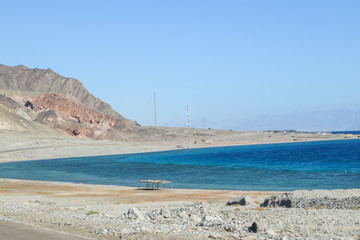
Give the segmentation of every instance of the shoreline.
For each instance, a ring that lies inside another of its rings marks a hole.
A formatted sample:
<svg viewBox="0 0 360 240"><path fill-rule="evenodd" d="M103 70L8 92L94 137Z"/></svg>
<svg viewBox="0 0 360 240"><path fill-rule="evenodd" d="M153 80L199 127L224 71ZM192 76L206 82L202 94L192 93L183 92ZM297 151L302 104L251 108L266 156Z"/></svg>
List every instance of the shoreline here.
<svg viewBox="0 0 360 240"><path fill-rule="evenodd" d="M360 197L360 189L340 190L286 191L250 191L230 190L186 189L138 190L134 187L93 184L84 184L48 181L9 179L0 178L0 220L23 223L38 229L45 229L83 237L87 239L112 240L121 238L126 239L147 239L154 240L181 239L263 239L267 238L304 239L355 239L359 237L360 227L359 208L349 209L332 209L312 207L293 208L273 207L261 207L260 205L266 198L280 196L285 192L292 194L300 193L302 198L310 201L314 198L324 201L324 194L328 198L336 197L340 202L344 201L343 196ZM280 133L268 133L240 132L229 138L227 134L213 137L210 143L194 144L194 139L169 142L140 143L99 141L54 137L30 133L7 131L0 131L0 163L7 162L82 157L125 154L200 148L300 142L358 139L358 134L348 138L344 135L332 135L298 134L292 135ZM226 203L232 199L241 196L247 197L248 205L239 205L227 206ZM256 233L248 231L255 221L259 229Z"/></svg>
<svg viewBox="0 0 360 240"><path fill-rule="evenodd" d="M176 187L172 189L185 190L204 190L231 191L235 191L274 192L290 192L298 190L323 190L352 189L350 188L299 188L276 188L274 185L274 188L269 187L267 188L254 189L248 188L244 189L226 186L226 188L217 187L201 188L201 186L196 186L192 188ZM75 180L66 181L66 179L50 180L38 178L39 179L17 178L13 178L9 176L2 179L8 179L41 182L51 182L56 183L93 185L102 186L107 186L137 188L136 178L133 182L135 184L123 185L119 184L119 185L108 183L103 183L100 181L96 182L96 181L81 182L81 180ZM155 149L150 152L143 152L125 153L119 154L99 155L99 157L102 157L133 154L145 154L157 152L157 153L166 152L197 149L218 148L226 147L249 146L259 145L280 144L291 144L295 142L279 142L281 143L276 143L237 145L215 146L196 147L184 149L175 148L177 149L159 150ZM47 161L67 159L95 158L98 156L96 155L85 156L62 158L43 159L29 160L31 159L22 161L23 160L15 161L20 163L30 161ZM335 141L360 140L360 139L329 139L325 140L313 140L298 142L296 143L316 142ZM170 189L168 185L162 188L165 189ZM14 161L4 162L6 161L0 163L10 163Z"/></svg>
<svg viewBox="0 0 360 240"><path fill-rule="evenodd" d="M10 158L6 160L1 159L1 154L8 153L24 152L33 150L46 149L52 149L52 148L56 150L56 146L48 146L32 148L16 149L0 151L0 163L16 162L35 161L47 160L60 159L79 158L83 158L101 156L125 155L128 154L142 154L158 152L162 152L192 149L204 149L209 148L228 147L245 146L264 145L273 144L302 143L311 142L334 141L341 141L356 140L360 140L360 136L355 135L355 137L347 138L340 138L318 139L310 139L294 141L279 141L256 143L233 143L213 144L209 145L203 144L204 145L198 144L198 146L190 145L183 146L179 147L179 145L175 146L171 144L164 144L160 145L156 144L141 144L138 146L134 145L132 150L128 151L124 151L122 148L117 154L116 151L109 154L98 154L94 153L89 155L82 155L83 153L72 155L65 155L65 157L60 157L46 158L46 156L40 158L34 159L30 159L26 158L22 159L16 158ZM85 143L85 147L91 147L86 145L86 143L91 143L88 145L93 145L97 141L102 144L105 143L101 140L74 140L79 141L78 144ZM134 143L122 142L106 142L105 146L110 145L124 144L128 145L132 145ZM67 147L65 146L59 146L62 147Z"/></svg>

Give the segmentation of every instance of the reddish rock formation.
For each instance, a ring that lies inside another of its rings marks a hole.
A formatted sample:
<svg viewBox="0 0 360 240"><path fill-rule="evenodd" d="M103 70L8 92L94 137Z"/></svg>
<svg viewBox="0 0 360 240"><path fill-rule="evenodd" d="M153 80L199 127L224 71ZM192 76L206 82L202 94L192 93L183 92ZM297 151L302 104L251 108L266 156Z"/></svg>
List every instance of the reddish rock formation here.
<svg viewBox="0 0 360 240"><path fill-rule="evenodd" d="M118 119L112 116L95 112L59 94L50 93L52 94L41 95L35 98L27 100L33 105L33 109L39 113L35 121L42 123L63 132L76 136L87 138L98 139L121 140L125 140L121 133L123 131L128 131L136 127L133 121L124 119ZM109 130L113 130L113 134L109 134Z"/></svg>
<svg viewBox="0 0 360 240"><path fill-rule="evenodd" d="M116 112L107 104L90 94L82 84L82 83L75 79L62 77L50 69L32 69L22 66L11 67L0 64L0 92L4 95L0 100L0 104L6 104L20 116L28 120L43 124L60 132L83 138L117 140L126 140L129 132L138 128L137 123L127 119Z"/></svg>

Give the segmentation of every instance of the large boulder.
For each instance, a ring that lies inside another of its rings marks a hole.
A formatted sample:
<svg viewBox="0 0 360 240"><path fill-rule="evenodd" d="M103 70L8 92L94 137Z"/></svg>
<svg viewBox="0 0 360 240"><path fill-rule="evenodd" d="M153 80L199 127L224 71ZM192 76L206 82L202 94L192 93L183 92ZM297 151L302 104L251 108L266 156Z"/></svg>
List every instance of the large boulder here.
<svg viewBox="0 0 360 240"><path fill-rule="evenodd" d="M246 196L239 196L241 197L236 197L229 201L228 201L226 205L230 206L232 205L236 205L245 206L250 204L253 203L252 199L250 197Z"/></svg>
<svg viewBox="0 0 360 240"><path fill-rule="evenodd" d="M129 209L127 214L128 218L134 219L145 220L145 218L142 212L138 209L134 207L133 207Z"/></svg>
<svg viewBox="0 0 360 240"><path fill-rule="evenodd" d="M261 203L260 207L285 207L289 208L291 207L295 207L294 202L291 195L293 194L284 193L286 194L279 196L271 196L265 199L263 203Z"/></svg>

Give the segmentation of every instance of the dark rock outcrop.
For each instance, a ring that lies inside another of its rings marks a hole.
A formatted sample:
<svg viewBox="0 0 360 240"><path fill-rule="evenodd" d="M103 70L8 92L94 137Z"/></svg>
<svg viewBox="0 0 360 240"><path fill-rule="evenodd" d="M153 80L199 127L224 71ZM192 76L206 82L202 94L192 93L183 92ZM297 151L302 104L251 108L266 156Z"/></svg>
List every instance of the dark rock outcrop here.
<svg viewBox="0 0 360 240"><path fill-rule="evenodd" d="M295 196L291 193L286 193L280 196L271 196L265 199L261 206L262 207L275 207L298 208L316 208L321 209L319 208L334 209L345 209L356 208L354 209L360 208L360 196L355 196L341 197L335 196L331 197L327 196L322 197L302 196Z"/></svg>
<svg viewBox="0 0 360 240"><path fill-rule="evenodd" d="M252 224L248 229L249 232L256 233L258 232L258 227L256 223L257 222L253 222Z"/></svg>
<svg viewBox="0 0 360 240"><path fill-rule="evenodd" d="M291 194L285 193L284 195L280 196L270 196L270 197L265 199L264 202L259 206L264 207L285 207L289 208L291 207L295 207L294 202L294 200L288 195L292 195Z"/></svg>
<svg viewBox="0 0 360 240"><path fill-rule="evenodd" d="M30 107L32 111L34 109L34 105L29 101L26 101L25 106L26 107Z"/></svg>
<svg viewBox="0 0 360 240"><path fill-rule="evenodd" d="M239 197L233 198L232 200L228 201L226 205L230 206L233 205L237 205L244 206L248 205L252 203L252 200L247 196L241 196Z"/></svg>

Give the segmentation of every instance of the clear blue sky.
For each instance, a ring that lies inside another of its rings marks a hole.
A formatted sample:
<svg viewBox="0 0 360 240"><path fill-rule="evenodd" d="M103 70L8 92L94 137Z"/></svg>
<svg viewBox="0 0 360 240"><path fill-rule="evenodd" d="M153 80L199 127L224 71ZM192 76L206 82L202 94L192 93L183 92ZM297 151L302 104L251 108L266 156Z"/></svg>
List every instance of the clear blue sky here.
<svg viewBox="0 0 360 240"><path fill-rule="evenodd" d="M157 97L157 113L158 125L173 126L186 126L186 105L190 105L190 119L192 127L202 127L202 119L206 118L206 127L230 129L243 120L254 118L263 114L284 114L295 110L301 112L343 108L360 111L360 1L302 0L264 1L219 1L203 0L155 1L151 0L137 1L35 1L2 0L0 17L1 25L0 63L12 66L21 64L33 68L50 68L61 75L79 79L92 94L113 106L119 113L144 125L149 125L149 105L155 90Z"/></svg>

